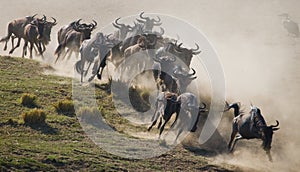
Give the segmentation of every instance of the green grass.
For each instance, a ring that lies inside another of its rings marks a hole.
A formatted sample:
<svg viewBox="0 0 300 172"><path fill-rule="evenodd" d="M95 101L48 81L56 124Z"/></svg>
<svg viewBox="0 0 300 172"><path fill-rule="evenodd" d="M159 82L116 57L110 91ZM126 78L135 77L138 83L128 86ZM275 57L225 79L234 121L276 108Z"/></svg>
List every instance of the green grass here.
<svg viewBox="0 0 300 172"><path fill-rule="evenodd" d="M134 160L119 157L108 153L97 146L86 136L75 116L59 115L52 104L72 97L72 83L70 78L42 74L43 69L38 62L21 58L16 58L0 56L0 76L1 80L0 89L0 171L56 171L60 170L67 171L163 171L187 171L204 168L212 169L208 166L211 161L202 156L196 155L180 146L173 150L159 157L142 160ZM97 88L97 101L99 105L99 109L108 123L113 126L119 131L146 131L145 127L132 125L117 113L112 104L112 96L105 91ZM23 124L21 116L22 112L31 110L30 108L22 105L18 101L24 92L36 96L38 100L38 105L47 115L46 122L38 126L30 126ZM237 170L237 167L227 165L214 167L223 171L230 170Z"/></svg>

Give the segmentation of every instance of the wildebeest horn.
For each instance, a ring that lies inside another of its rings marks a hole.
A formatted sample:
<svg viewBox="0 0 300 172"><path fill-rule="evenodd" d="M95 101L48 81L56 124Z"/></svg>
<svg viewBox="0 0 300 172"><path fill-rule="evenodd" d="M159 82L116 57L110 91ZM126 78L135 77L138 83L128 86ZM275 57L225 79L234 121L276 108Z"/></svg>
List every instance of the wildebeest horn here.
<svg viewBox="0 0 300 172"><path fill-rule="evenodd" d="M276 125L271 125L270 127L275 129L275 127L279 126L279 122L280 121L276 120ZM278 127L278 129L279 129L279 128Z"/></svg>
<svg viewBox="0 0 300 172"><path fill-rule="evenodd" d="M46 22L46 16L44 14L42 20L44 22Z"/></svg>
<svg viewBox="0 0 300 172"><path fill-rule="evenodd" d="M161 32L159 34L161 37L165 32L165 31L161 26L160 28Z"/></svg>
<svg viewBox="0 0 300 172"><path fill-rule="evenodd" d="M154 21L158 23L158 22L162 21L161 20L159 16L157 16L158 20L153 19Z"/></svg>
<svg viewBox="0 0 300 172"><path fill-rule="evenodd" d="M91 20L94 22L90 24L92 25L91 29L93 30L97 25L97 22L95 20Z"/></svg>
<svg viewBox="0 0 300 172"><path fill-rule="evenodd" d="M37 14L35 14L30 17L34 18Z"/></svg>
<svg viewBox="0 0 300 172"><path fill-rule="evenodd" d="M139 16L140 16L141 19L147 19L149 17L143 17L144 12L141 12Z"/></svg>
<svg viewBox="0 0 300 172"><path fill-rule="evenodd" d="M122 17L120 17L116 19L114 23L118 26L121 26L123 24L118 23L118 20Z"/></svg>
<svg viewBox="0 0 300 172"><path fill-rule="evenodd" d="M192 76L196 74L196 71L192 68L191 68L193 72L192 74L188 74L188 76Z"/></svg>
<svg viewBox="0 0 300 172"><path fill-rule="evenodd" d="M200 51L196 51L199 50L199 45L196 43L195 42L196 48L195 49L191 49L191 50L193 53L192 54L196 55L200 53L201 53L201 49Z"/></svg>
<svg viewBox="0 0 300 172"><path fill-rule="evenodd" d="M54 25L58 24L56 22L56 19L53 17L51 17L53 20L52 24Z"/></svg>

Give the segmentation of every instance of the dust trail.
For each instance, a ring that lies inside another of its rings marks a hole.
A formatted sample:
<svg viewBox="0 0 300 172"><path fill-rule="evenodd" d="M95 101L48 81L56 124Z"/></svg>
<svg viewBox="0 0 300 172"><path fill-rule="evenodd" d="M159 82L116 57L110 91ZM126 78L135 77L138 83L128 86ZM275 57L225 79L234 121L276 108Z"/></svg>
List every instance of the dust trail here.
<svg viewBox="0 0 300 172"><path fill-rule="evenodd" d="M300 82L300 53L300 40L288 37L277 14L287 13L300 24L299 0L289 0L285 1L273 0L261 1L257 0L249 1L241 1L231 0L224 2L219 0L205 1L161 1L155 0L150 2L130 1L99 1L93 0L86 2L75 2L68 0L62 1L54 0L50 3L31 0L23 1L19 0L11 1L0 0L2 8L0 22L0 37L5 36L8 22L14 19L37 13L57 17L58 25L53 28L50 42L45 55L49 64L53 64L53 53L57 45L56 34L60 27L79 18L89 21L95 19L98 23L98 27L94 32L98 32L105 25L112 22L116 18L122 16L135 15L143 11L167 14L178 17L194 25L205 33L217 51L224 68L227 87L226 94L229 101L240 101L245 105L245 110L249 111L249 101L261 108L263 114L268 124L273 124L276 119L280 121L280 130L274 134L272 149L274 160L272 164L268 162L260 146L260 142L244 141L237 145L237 150L232 156L222 155L216 158L216 163L226 162L243 166L249 166L262 171L295 171L300 168L299 160L300 152L300 139L298 129L300 118L298 110L300 102L299 94ZM69 62L59 62L54 67L58 70L57 74L72 76L74 59ZM224 128L221 132L225 139L229 139L229 135L231 131L229 119L227 123L223 122ZM205 87L203 92L210 91L206 83L199 76L198 81ZM4 45L0 43L0 55L9 54L2 50ZM12 55L21 56L20 48ZM232 114L226 114L232 118Z"/></svg>

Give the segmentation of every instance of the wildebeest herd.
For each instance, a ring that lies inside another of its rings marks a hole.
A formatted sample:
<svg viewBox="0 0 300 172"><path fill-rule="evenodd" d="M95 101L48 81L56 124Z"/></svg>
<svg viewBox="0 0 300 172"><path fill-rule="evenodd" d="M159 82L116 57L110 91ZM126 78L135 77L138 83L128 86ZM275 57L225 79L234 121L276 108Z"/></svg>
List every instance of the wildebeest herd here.
<svg viewBox="0 0 300 172"><path fill-rule="evenodd" d="M170 38L164 35L165 30L162 26L162 22L159 16L155 18L147 17L142 11L132 26L121 22L121 17L117 18L112 24L115 29L115 33L106 34L99 32L91 38L91 33L97 27L97 22L93 20L91 24L83 23L81 19L76 20L60 28L57 35L58 41L58 46L55 51L55 63L67 55L69 59L73 51L77 57L80 53L80 60L76 62L75 67L76 70L81 76L79 81L84 82L85 78L90 70L91 75L88 79L89 82L95 78L102 79L103 68L107 67L107 62L111 62L115 67L121 69L120 74L124 76L125 71L134 70L137 66L141 72L145 69L145 63L139 63L135 65L125 65L132 57L138 55L146 57L147 63L151 65L152 73L158 93L155 102L155 110L148 130L149 132L159 119L158 129L160 129L159 136L160 137L167 123L175 113L175 119L170 127L172 128L176 122L180 126L174 142L176 142L184 127L188 131L194 132L197 128L197 124L201 113L208 111L204 102L200 103L196 95L188 91L188 86L197 78L195 69L191 68L192 58L201 53L200 46L195 42L195 48L183 47L183 43L179 43L179 38L175 39ZM1 38L0 42L5 42L4 50L6 50L9 39L11 39L12 47L9 53L13 53L16 48L20 46L21 39L25 40L24 41L22 57L26 56L28 48L32 59L32 50L35 49L36 53L42 56L50 40L51 28L57 24L57 20L51 16L51 21L48 21L46 16L39 18L34 15L23 18L14 20L8 24L7 36ZM254 138L263 140L263 149L267 152L270 162L272 159L270 153L273 131L278 130L279 121L276 125L268 126L263 117L259 108L252 105L249 113L240 112L240 103L236 103L230 104L226 102L224 112L234 108L234 118L232 124L232 132L228 148L231 153L237 141L241 139L252 139ZM18 38L17 46L14 45L14 38ZM90 68L93 63L91 71Z"/></svg>

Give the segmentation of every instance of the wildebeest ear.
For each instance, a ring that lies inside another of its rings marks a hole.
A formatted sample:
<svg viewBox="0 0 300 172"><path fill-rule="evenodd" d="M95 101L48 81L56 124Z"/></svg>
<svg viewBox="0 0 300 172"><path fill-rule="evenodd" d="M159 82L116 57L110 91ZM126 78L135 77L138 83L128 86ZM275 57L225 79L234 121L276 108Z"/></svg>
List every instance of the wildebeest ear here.
<svg viewBox="0 0 300 172"><path fill-rule="evenodd" d="M272 128L273 131L276 131L280 129L281 128Z"/></svg>

